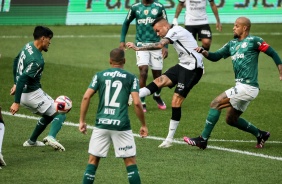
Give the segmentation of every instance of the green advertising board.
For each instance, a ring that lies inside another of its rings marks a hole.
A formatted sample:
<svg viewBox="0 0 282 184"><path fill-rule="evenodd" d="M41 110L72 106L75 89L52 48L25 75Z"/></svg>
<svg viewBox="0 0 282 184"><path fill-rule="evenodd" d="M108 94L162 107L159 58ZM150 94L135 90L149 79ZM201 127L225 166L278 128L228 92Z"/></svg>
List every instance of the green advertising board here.
<svg viewBox="0 0 282 184"><path fill-rule="evenodd" d="M1 5L0 14L0 24L4 25L39 24L37 23L54 24L79 25L88 24L122 24L127 13L130 7L133 3L139 2L142 0L0 0ZM264 0L260 1L256 0L251 1L249 0L215 0L216 5L217 4L220 17L222 23L233 23L238 16L247 16L254 23L282 23L282 11L281 4L282 0ZM174 16L175 10L179 0L159 0L160 3L165 5L168 16L168 20L171 22ZM207 10L210 23L215 23L215 19L210 7L208 5ZM184 8L179 18L179 23L184 23L184 14L185 10ZM192 0L196 2L201 0Z"/></svg>

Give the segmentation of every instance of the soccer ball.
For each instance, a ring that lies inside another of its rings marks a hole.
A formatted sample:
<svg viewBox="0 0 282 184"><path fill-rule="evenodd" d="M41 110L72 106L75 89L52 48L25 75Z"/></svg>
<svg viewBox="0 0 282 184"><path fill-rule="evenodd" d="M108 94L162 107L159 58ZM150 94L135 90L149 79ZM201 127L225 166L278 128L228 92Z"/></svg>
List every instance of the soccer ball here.
<svg viewBox="0 0 282 184"><path fill-rule="evenodd" d="M54 102L55 103L56 111L59 113L67 113L71 110L72 106L72 102L70 98L66 96L62 95L58 97L57 97Z"/></svg>

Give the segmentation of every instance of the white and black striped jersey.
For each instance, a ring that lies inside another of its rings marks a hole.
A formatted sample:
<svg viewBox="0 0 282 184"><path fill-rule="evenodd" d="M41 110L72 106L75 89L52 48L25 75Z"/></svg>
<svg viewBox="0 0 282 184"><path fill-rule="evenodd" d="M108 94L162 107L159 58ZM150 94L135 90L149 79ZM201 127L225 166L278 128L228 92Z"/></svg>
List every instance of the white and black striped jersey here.
<svg viewBox="0 0 282 184"><path fill-rule="evenodd" d="M169 39L171 44L173 44L173 46L178 54L179 64L185 68L192 70L196 68L203 68L203 60L202 62L203 56L199 53L194 50L198 47L197 42L194 38L192 34L184 28L180 26L172 26L171 28L166 35L165 38Z"/></svg>

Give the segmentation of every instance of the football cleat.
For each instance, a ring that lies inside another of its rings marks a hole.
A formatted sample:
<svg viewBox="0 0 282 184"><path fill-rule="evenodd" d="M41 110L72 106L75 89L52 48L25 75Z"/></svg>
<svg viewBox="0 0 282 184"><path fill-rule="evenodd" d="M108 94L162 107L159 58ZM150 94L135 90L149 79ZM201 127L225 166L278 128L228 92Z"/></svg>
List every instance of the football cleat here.
<svg viewBox="0 0 282 184"><path fill-rule="evenodd" d="M147 112L146 105L147 104L142 104L143 108L143 111L144 113Z"/></svg>
<svg viewBox="0 0 282 184"><path fill-rule="evenodd" d="M3 158L3 156L0 152L0 166L6 166L6 164Z"/></svg>
<svg viewBox="0 0 282 184"><path fill-rule="evenodd" d="M52 147L56 150L63 151L65 151L65 149L56 139L51 136L48 136L44 138L43 141L45 145L48 145Z"/></svg>
<svg viewBox="0 0 282 184"><path fill-rule="evenodd" d="M260 134L259 138L258 136L257 139L257 143L256 148L263 148L265 143L268 139L270 136L270 132L267 132L259 130Z"/></svg>
<svg viewBox="0 0 282 184"><path fill-rule="evenodd" d="M166 141L164 141L157 147L162 148L167 148L172 146L172 141L164 140Z"/></svg>
<svg viewBox="0 0 282 184"><path fill-rule="evenodd" d="M204 150L207 146L207 140L204 140L200 135L199 137L193 138L185 137L183 138L184 140L188 145L195 146L199 147L199 148Z"/></svg>
<svg viewBox="0 0 282 184"><path fill-rule="evenodd" d="M162 110L165 110L166 109L166 105L163 100L162 100L160 96L155 96L154 94L153 98L157 103L158 104L158 108Z"/></svg>
<svg viewBox="0 0 282 184"><path fill-rule="evenodd" d="M43 142L39 141L33 142L29 140L28 140L24 142L23 145L25 147L32 147L41 146L45 146L45 144Z"/></svg>

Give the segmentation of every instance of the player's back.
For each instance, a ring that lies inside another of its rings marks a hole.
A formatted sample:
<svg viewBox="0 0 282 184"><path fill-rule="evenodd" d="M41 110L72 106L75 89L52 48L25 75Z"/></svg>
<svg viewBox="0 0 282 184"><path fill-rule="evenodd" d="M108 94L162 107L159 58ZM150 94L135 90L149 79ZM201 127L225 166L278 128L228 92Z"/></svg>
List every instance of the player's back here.
<svg viewBox="0 0 282 184"><path fill-rule="evenodd" d="M23 73L28 76L29 76L29 80L27 82L23 92L30 92L36 90L41 87L40 81L43 69L44 69L44 60L41 52L35 47L33 42L29 42L24 46L19 55L18 62L16 78L18 81L18 79Z"/></svg>
<svg viewBox="0 0 282 184"><path fill-rule="evenodd" d="M116 130L130 130L130 121L128 115L128 100L129 96L132 91L139 91L139 86L137 78L132 74L120 68L111 68L98 73L97 75L97 90L99 93L99 104L97 112L96 121L96 127L107 129Z"/></svg>

